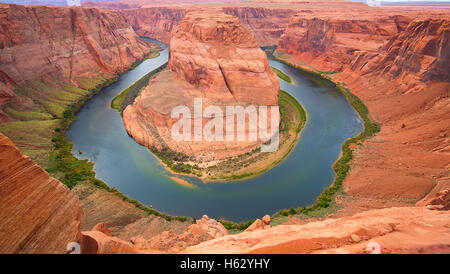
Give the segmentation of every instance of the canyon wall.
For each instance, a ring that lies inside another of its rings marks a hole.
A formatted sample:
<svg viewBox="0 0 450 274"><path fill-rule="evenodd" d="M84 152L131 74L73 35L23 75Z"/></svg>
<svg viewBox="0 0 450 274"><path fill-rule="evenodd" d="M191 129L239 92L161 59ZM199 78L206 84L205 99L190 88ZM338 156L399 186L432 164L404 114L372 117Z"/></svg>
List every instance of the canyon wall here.
<svg viewBox="0 0 450 274"><path fill-rule="evenodd" d="M260 7L225 7L221 8L215 8L219 13L220 11L238 17L242 23L253 35L260 46L277 45L279 37L282 35L289 22L290 16L294 14L294 10L286 8L280 9ZM187 12L199 9L194 7L171 6L165 7L143 7L135 9L128 9L120 11L124 15L127 21L139 35L155 38L165 43L169 43L170 39L170 35L172 31L184 17Z"/></svg>
<svg viewBox="0 0 450 274"><path fill-rule="evenodd" d="M276 56L299 66L322 73L342 86L348 88L363 100L368 107L371 117L381 125L381 132L361 146L354 147L354 158L349 176L344 183L345 190L350 195L340 201L347 206L343 209L349 214L375 207L389 207L395 201L405 204L416 202L429 193L435 193L450 185L448 170L450 163L450 145L448 137L450 133L450 108L449 101L450 79L448 72L450 46L448 42L450 28L447 13L443 15L429 15L427 19L422 20L423 14L419 13L415 16L392 16L388 11L384 14L374 13L372 19L363 17L359 20L346 19L349 15L342 16L318 15L314 17L300 13L293 18L286 32L281 38Z"/></svg>
<svg viewBox="0 0 450 274"><path fill-rule="evenodd" d="M168 70L158 74L141 93L134 103L126 108L123 115L125 126L129 134L133 136L138 143L161 150L166 147L193 157L200 157L205 160L220 159L248 152L254 149L261 144L260 140L254 141L248 140L249 131L254 129L247 128L246 140L240 142L211 140L207 142L201 140L177 141L171 136L171 128L178 119L171 118L171 111L178 106L187 106L193 114L194 98L203 98L203 109L212 104L223 108L221 117L225 120L225 106L243 105L257 105L278 106L279 81L277 77L270 67L265 53L260 49L250 33L244 28L236 17L221 13L201 11L189 13L172 33ZM201 119L204 126L210 119L199 117L190 117L191 125L195 124L195 119ZM229 121L223 121L224 126ZM236 121L231 121L233 127Z"/></svg>
<svg viewBox="0 0 450 274"><path fill-rule="evenodd" d="M28 99L17 100L12 90L28 81L57 81L77 85L80 79L101 76L109 79L116 74L125 71L135 62L143 58L150 50L151 44L139 38L131 27L126 22L123 16L116 11L100 11L96 9L66 8L60 7L1 5L0 10L0 71L0 106L14 99L16 104L22 103L25 107L32 104Z"/></svg>
<svg viewBox="0 0 450 274"><path fill-rule="evenodd" d="M67 245L80 239L80 226L82 211L78 200L67 187L57 180L53 178L44 170L27 157L23 155L9 139L0 133L0 201L1 205L0 218L0 253L65 253Z"/></svg>
<svg viewBox="0 0 450 274"><path fill-rule="evenodd" d="M140 36L144 36L154 38L168 44L170 41L170 35L173 29L184 17L186 13L186 8L170 7L149 7L147 8L141 8L125 10L121 11L127 21Z"/></svg>

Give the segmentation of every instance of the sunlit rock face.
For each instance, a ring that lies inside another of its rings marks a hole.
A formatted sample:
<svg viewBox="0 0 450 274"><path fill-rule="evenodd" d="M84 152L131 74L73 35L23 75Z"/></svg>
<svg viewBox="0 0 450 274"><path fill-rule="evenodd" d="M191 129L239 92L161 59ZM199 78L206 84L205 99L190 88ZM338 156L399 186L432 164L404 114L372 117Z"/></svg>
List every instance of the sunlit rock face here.
<svg viewBox="0 0 450 274"><path fill-rule="evenodd" d="M22 153L8 138L0 133L0 200L2 207L0 214L0 253L66 253L68 244L79 240L81 236L80 231L80 225L83 212L78 199L68 188L56 179L49 176L47 172Z"/></svg>

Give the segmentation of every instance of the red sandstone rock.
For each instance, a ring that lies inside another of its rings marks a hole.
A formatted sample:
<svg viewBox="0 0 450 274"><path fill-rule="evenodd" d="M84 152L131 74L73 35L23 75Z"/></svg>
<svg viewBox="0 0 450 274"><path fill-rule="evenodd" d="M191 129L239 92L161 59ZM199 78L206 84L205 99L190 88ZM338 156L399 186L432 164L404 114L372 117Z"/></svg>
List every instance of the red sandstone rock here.
<svg viewBox="0 0 450 274"><path fill-rule="evenodd" d="M0 215L0 253L66 253L66 248L69 243L78 241L80 237L80 221L83 213L78 200L67 187L57 180L49 176L49 174L27 157L23 155L9 139L0 133L0 202L1 206Z"/></svg>

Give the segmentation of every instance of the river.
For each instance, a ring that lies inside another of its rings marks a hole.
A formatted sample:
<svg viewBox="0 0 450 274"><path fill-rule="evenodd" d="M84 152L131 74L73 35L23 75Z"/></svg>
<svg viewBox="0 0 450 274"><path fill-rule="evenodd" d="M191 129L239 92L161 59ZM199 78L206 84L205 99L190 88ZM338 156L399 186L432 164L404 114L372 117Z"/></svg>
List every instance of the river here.
<svg viewBox="0 0 450 274"><path fill-rule="evenodd" d="M234 182L226 182L204 183L197 179L187 176L177 176L195 185L191 188L175 183L169 176L175 176L165 169L149 150L135 142L126 132L120 114L115 110L110 108L110 102L115 96L149 72L168 62L168 47L152 39L147 39L160 44L163 48L159 57L146 60L134 69L120 76L118 81L105 88L82 107L67 133L68 140L74 143L73 152L79 159L88 159L95 163L96 177L102 180L131 198L139 201L145 205L152 205L154 209L172 215L179 215L199 218L204 214L214 218L224 218L234 221L243 221L261 217L285 208L311 205L321 192L333 182L335 175L332 166L341 153L341 146L345 140L358 134L363 128L363 124L358 115L347 101L343 95L334 89L321 87L300 71L275 60L269 60L270 65L281 70L293 79L293 85L280 79L280 87L295 97L303 106L307 113L308 121L301 133L300 141L282 163L261 175L250 179ZM76 154L80 150L84 151L82 155Z"/></svg>

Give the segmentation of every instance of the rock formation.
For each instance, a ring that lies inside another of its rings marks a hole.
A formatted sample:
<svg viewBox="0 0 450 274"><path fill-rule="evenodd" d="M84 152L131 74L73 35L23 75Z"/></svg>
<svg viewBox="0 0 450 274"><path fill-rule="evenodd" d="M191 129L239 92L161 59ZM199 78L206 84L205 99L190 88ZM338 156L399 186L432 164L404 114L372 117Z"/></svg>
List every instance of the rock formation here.
<svg viewBox="0 0 450 274"><path fill-rule="evenodd" d="M170 47L168 70L157 75L141 93L134 103L126 108L123 114L125 126L128 132L141 144L161 150L167 147L174 151L205 159L220 159L248 152L260 145L262 141L244 141L240 142L226 141L215 141L207 142L194 140L190 142L181 141L177 142L171 136L171 127L177 120L171 118L171 111L177 106L188 106L193 113L194 98L203 98L203 109L211 105L222 107L225 114L225 106L232 106L239 105L244 106L253 105L278 106L279 85L277 77L268 64L267 58L264 52L260 49L250 33L242 26L236 17L220 13L204 12L190 12L173 32ZM193 126L195 119L202 119L201 117L191 117ZM212 119L203 118L203 125ZM222 117L226 126L225 115Z"/></svg>
<svg viewBox="0 0 450 274"><path fill-rule="evenodd" d="M59 7L3 5L0 5L0 23L3 27L0 31L0 107L8 102L25 107L30 107L33 103L30 99L16 96L12 90L28 81L49 81L56 80L75 85L83 78L89 78L101 75L106 78L110 78L116 74L125 71L135 62L143 58L150 50L151 44L139 38L130 25L126 23L124 17L115 11L100 11L96 9L67 8Z"/></svg>
<svg viewBox="0 0 450 274"><path fill-rule="evenodd" d="M82 211L78 200L67 187L57 180L49 176L49 174L27 157L23 155L9 139L0 133L0 201L1 205L0 218L0 253L66 253L67 245L72 242L77 242L80 238L80 226Z"/></svg>
<svg viewBox="0 0 450 274"><path fill-rule="evenodd" d="M235 16L240 19L241 23L251 32L260 46L272 46L278 44L278 40L288 25L290 18L296 12L292 9L286 8L256 7L246 6L240 7L226 6L219 9L224 13ZM182 6L174 6L154 7L146 6L134 9L125 9L121 11L127 21L139 35L154 38L166 43L170 43L170 35L172 31L184 17L187 12L195 10L195 7L186 7ZM89 6L104 5L91 3ZM106 4L110 6L113 4Z"/></svg>
<svg viewBox="0 0 450 274"><path fill-rule="evenodd" d="M267 229L271 227L270 224L270 219L271 219L269 215L265 215L262 219L258 219L249 226L245 231L250 232L248 231L253 231L263 229Z"/></svg>
<svg viewBox="0 0 450 274"><path fill-rule="evenodd" d="M112 237L98 230L94 230L90 231L82 232L82 236L80 240L81 254L137 254L141 253L130 243L115 237Z"/></svg>

